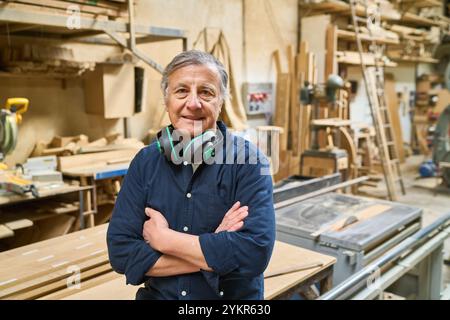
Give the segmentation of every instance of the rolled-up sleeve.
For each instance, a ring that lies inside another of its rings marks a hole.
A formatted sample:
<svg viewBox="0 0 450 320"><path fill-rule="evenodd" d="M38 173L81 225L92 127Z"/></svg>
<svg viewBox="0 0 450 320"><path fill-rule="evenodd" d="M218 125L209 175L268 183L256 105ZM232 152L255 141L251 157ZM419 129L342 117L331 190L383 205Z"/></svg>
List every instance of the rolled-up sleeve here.
<svg viewBox="0 0 450 320"><path fill-rule="evenodd" d="M232 232L209 233L200 235L199 240L207 265L220 275L224 275L232 271L236 271L241 275L247 277L254 277L259 275L264 272L269 262L273 249L275 238L275 216L273 204L273 189L271 176L262 174L263 165L259 162L254 165L248 164L242 165L238 165L236 192L236 201L240 201L242 206L249 206L249 214L244 221L244 227L238 231Z"/></svg>
<svg viewBox="0 0 450 320"><path fill-rule="evenodd" d="M138 285L144 282L147 278L146 274L150 268L154 265L161 255L161 253L151 248L145 241L142 234L143 226L146 219L145 211L145 196L144 169L145 171L144 159L145 149L142 149L135 157L131 163L122 185L116 201L111 220L108 228L107 239L108 252L111 265L114 271L125 275L127 284Z"/></svg>

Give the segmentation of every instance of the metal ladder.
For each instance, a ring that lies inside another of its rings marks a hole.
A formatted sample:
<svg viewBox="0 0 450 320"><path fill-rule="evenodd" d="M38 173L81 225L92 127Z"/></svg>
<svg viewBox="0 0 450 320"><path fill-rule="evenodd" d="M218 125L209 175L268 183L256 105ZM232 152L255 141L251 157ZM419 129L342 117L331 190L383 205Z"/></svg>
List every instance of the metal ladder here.
<svg viewBox="0 0 450 320"><path fill-rule="evenodd" d="M382 47L377 44L374 38L372 28L369 24L379 21L380 14L378 5L375 12L369 12L369 7L366 0L349 0L355 36L359 54L361 67L365 86L371 111L383 172L388 193L389 200L393 201L397 200L397 195L396 184L399 183L402 194L405 194L405 189L400 167L400 163L394 139L394 134L384 91L384 71L382 57ZM374 60L374 67L368 67L364 58L360 27L359 23L366 23L371 41L368 53L372 53ZM365 13L365 18L359 17L356 12L358 3L362 3Z"/></svg>

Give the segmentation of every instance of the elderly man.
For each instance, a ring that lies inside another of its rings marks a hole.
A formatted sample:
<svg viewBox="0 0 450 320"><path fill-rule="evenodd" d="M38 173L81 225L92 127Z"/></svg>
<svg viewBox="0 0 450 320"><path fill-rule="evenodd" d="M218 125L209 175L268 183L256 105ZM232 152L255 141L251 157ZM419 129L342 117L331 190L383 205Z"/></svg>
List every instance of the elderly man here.
<svg viewBox="0 0 450 320"><path fill-rule="evenodd" d="M263 299L263 273L270 259L275 239L275 225L271 177L262 173L267 161L257 148L247 141L230 133L222 122L217 120L227 94L228 76L222 64L210 54L193 50L178 54L165 69L162 80L162 88L171 125L160 132L156 141L140 151L132 161L117 199L107 235L108 248L111 265L116 272L125 274L128 284L137 285L146 284L137 291L136 299ZM173 130L181 130L193 138L208 132L214 132L222 137L218 152L213 152L216 161L211 162L191 163L187 161L175 163L172 156L175 152L175 141L169 140L169 152L162 147L165 143L163 137L172 139ZM253 157L256 161L248 161Z"/></svg>

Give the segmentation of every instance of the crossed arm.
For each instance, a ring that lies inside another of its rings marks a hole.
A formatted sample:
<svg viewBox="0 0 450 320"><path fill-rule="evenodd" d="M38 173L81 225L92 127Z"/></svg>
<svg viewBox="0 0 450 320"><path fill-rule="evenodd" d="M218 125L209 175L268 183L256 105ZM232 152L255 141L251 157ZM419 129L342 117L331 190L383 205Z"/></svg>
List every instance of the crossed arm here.
<svg viewBox="0 0 450 320"><path fill-rule="evenodd" d="M200 246L199 236L186 234L169 229L167 221L161 213L150 208L146 208L145 213L150 219L144 223L143 232L143 236L147 243L154 249L164 253L149 270L146 274L147 276L162 277L197 272L201 270L212 271L212 269L208 266ZM241 207L238 200L229 210L224 217L220 225L215 231L217 233L222 231L233 232L241 229L248 214L248 206Z"/></svg>

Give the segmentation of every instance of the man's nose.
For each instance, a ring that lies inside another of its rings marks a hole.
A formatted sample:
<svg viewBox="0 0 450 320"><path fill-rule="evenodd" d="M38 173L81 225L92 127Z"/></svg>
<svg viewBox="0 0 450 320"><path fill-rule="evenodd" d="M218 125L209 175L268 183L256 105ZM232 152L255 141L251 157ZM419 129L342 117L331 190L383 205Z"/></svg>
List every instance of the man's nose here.
<svg viewBox="0 0 450 320"><path fill-rule="evenodd" d="M201 108L202 106L197 95L194 93L189 96L187 102L186 101L186 106L189 108Z"/></svg>

